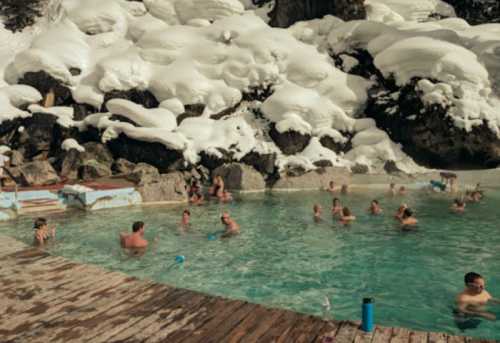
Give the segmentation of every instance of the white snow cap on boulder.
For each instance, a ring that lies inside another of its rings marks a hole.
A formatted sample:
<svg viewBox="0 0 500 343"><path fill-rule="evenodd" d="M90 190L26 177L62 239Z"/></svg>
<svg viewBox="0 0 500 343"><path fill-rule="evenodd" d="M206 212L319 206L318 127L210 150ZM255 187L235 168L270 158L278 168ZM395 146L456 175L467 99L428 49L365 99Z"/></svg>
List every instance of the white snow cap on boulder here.
<svg viewBox="0 0 500 343"><path fill-rule="evenodd" d="M170 130L174 130L177 126L175 115L165 108L157 108L149 109L145 108L141 105L136 104L128 100L122 99L111 99L106 104L107 109L112 113L124 116L142 127L161 128Z"/></svg>
<svg viewBox="0 0 500 343"><path fill-rule="evenodd" d="M62 150L67 151L74 149L80 152L84 152L85 150L85 148L79 144L76 140L72 138L68 138L63 141L61 146Z"/></svg>

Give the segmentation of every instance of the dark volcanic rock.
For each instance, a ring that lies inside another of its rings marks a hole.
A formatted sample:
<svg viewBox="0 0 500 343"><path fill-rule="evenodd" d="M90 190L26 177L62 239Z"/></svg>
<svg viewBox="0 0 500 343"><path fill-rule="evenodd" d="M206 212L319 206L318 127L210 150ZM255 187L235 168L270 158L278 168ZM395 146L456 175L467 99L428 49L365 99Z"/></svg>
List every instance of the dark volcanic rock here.
<svg viewBox="0 0 500 343"><path fill-rule="evenodd" d="M408 153L418 163L436 168L456 168L465 166L478 167L487 167L496 166L500 158L500 141L492 131L488 128L486 123L475 127L469 132L456 127L447 115L449 108L438 105L425 106L421 99L421 94L414 88L419 80L415 79L400 89L394 87L390 90L378 88L372 89L369 93L370 98L365 113L376 121L378 127L386 131L394 141L402 143L404 151Z"/></svg>
<svg viewBox="0 0 500 343"><path fill-rule="evenodd" d="M217 150L221 153L221 157L216 156L212 154L209 154L203 150L200 154L201 159L200 164L204 166L210 170L213 170L221 166L226 163L230 163L233 159L232 154L224 149L218 148Z"/></svg>
<svg viewBox="0 0 500 343"><path fill-rule="evenodd" d="M26 158L31 159L35 156L44 153L48 154L51 149L51 147L58 143L58 139L54 139L54 127L59 126L56 122L57 118L55 116L47 114L36 113L29 117L24 119L23 122L24 130L18 135L13 143L13 147L18 150L22 149Z"/></svg>
<svg viewBox="0 0 500 343"><path fill-rule="evenodd" d="M112 171L118 174L124 175L128 175L134 170L135 166L137 165L123 158L119 158L113 163L112 167Z"/></svg>
<svg viewBox="0 0 500 343"><path fill-rule="evenodd" d="M356 163L352 168L351 166L351 170L353 174L367 174L369 171L369 167L363 164Z"/></svg>
<svg viewBox="0 0 500 343"><path fill-rule="evenodd" d="M329 14L334 15L344 20L364 19L366 15L364 4L364 0L336 0L332 1L318 0L276 0L275 6L269 14L271 18L270 25L272 26L285 28L299 21L321 18Z"/></svg>
<svg viewBox="0 0 500 343"><path fill-rule="evenodd" d="M157 168L145 163L138 163L134 168L132 172L128 176L127 174L127 179L137 184L146 184L151 182L159 178L160 174Z"/></svg>
<svg viewBox="0 0 500 343"><path fill-rule="evenodd" d="M178 115L177 118L177 123L178 125L185 119L192 117L198 117L203 113L205 106L204 104L193 104L191 105L185 105L185 112Z"/></svg>
<svg viewBox="0 0 500 343"><path fill-rule="evenodd" d="M496 23L500 22L500 1L496 0L443 0L453 6L458 17L465 19L469 24L474 25L486 23Z"/></svg>
<svg viewBox="0 0 500 343"><path fill-rule="evenodd" d="M263 176L252 167L241 163L230 163L219 167L213 171L212 177L219 176L223 178L226 188L236 190L264 190L266 185Z"/></svg>
<svg viewBox="0 0 500 343"><path fill-rule="evenodd" d="M107 145L115 158L124 158L134 163L144 162L154 166L162 172L167 171L172 164L183 157L181 152L169 149L160 143L150 143L137 140L130 138L123 134L120 134L119 137L108 142Z"/></svg>
<svg viewBox="0 0 500 343"><path fill-rule="evenodd" d="M106 93L104 97L104 101L101 110L103 112L107 111L106 104L108 100L117 98L121 99L125 99L141 105L147 108L154 108L158 107L159 103L155 96L149 91L145 90L132 89L127 91L114 91Z"/></svg>
<svg viewBox="0 0 500 343"><path fill-rule="evenodd" d="M267 174L269 175L274 173L276 168L275 164L277 158L276 154L260 154L253 151L243 157L241 161L245 163L254 167L258 171L263 174Z"/></svg>
<svg viewBox="0 0 500 343"><path fill-rule="evenodd" d="M324 136L320 138L320 141L321 145L335 152L336 153L346 152L352 149L352 144L350 140L345 143L341 143L335 142L333 138L328 136Z"/></svg>
<svg viewBox="0 0 500 343"><path fill-rule="evenodd" d="M79 174L79 178L85 181L93 180L104 177L108 177L112 175L111 169L107 164L101 163L96 160L85 160L79 168L78 172Z"/></svg>
<svg viewBox="0 0 500 343"><path fill-rule="evenodd" d="M56 172L48 161L35 161L33 162L27 163L20 167L19 171L21 176L21 181L23 185L29 186L50 185L59 182L60 180Z"/></svg>
<svg viewBox="0 0 500 343"><path fill-rule="evenodd" d="M271 124L269 134L272 139L285 155L293 155L304 150L309 143L311 136L302 134L294 131L288 131L283 133L279 133L276 129L274 124Z"/></svg>
<svg viewBox="0 0 500 343"><path fill-rule="evenodd" d="M316 167L322 168L333 167L333 165L331 161L327 160L320 160L313 163Z"/></svg>
<svg viewBox="0 0 500 343"><path fill-rule="evenodd" d="M396 164L395 161L391 160L387 161L386 161L383 168L384 168L385 172L387 172L388 174L399 173L403 171L399 169Z"/></svg>
<svg viewBox="0 0 500 343"><path fill-rule="evenodd" d="M23 77L19 79L18 84L24 84L29 85L37 89L42 95L42 96L46 96L49 92L53 92L54 96L54 103L50 106L70 106L74 103L70 89L60 81L48 74L43 71L37 72L30 72L26 73Z"/></svg>

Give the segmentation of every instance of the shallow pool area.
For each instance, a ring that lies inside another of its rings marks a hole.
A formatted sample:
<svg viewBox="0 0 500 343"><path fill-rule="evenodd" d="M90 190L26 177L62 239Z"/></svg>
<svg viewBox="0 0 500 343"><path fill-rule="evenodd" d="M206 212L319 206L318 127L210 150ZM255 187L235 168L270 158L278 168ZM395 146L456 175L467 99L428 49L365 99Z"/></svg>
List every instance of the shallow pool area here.
<svg viewBox="0 0 500 343"><path fill-rule="evenodd" d="M367 193L339 196L343 204L349 206L358 220L348 227L342 225L329 214L332 195L325 192L303 192L241 195L231 204L210 203L200 207L190 207L192 226L187 230L181 229L179 224L184 207L170 206L135 207L91 212L71 212L48 217L58 227L57 240L48 249L52 254L176 286L321 316L326 315L334 319L359 319L362 297L375 298L375 319L378 324L496 339L500 339L500 321L481 320L477 327L462 331L457 327L452 313L454 296L463 289L463 274L474 270L486 277L486 287L493 296L500 297L500 239L498 223L500 200L500 191L486 191L486 199L481 203L469 205L463 215L452 214L449 210L452 198L438 194L430 195L415 191L404 197L386 197L383 191L371 190ZM146 237L151 243L156 236L158 240L142 258L127 257L118 245L118 232L127 231L135 219L146 222ZM28 243L32 241L32 218L22 217L17 220L0 224L0 232ZM230 239L211 241L207 239L208 234L222 229L219 217L223 210L228 210L241 226L241 234ZM416 213L420 225L414 231L402 232L392 216L401 202L407 203ZM377 197L384 209L383 215L375 217L368 214L369 201ZM323 206L323 221L316 224L311 216L314 202ZM325 297L330 298L331 310L326 314L322 307ZM185 264L175 264L175 255L185 255ZM500 317L500 305L489 309Z"/></svg>

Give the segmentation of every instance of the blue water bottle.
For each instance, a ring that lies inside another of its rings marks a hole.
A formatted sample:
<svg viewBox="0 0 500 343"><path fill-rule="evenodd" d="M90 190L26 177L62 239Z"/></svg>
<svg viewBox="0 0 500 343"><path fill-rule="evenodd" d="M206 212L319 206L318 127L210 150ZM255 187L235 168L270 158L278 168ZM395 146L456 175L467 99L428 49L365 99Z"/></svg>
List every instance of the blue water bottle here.
<svg viewBox="0 0 500 343"><path fill-rule="evenodd" d="M363 331L367 332L371 332L373 329L374 324L373 315L373 300L370 298L365 298L363 299L362 310L362 325L361 327Z"/></svg>

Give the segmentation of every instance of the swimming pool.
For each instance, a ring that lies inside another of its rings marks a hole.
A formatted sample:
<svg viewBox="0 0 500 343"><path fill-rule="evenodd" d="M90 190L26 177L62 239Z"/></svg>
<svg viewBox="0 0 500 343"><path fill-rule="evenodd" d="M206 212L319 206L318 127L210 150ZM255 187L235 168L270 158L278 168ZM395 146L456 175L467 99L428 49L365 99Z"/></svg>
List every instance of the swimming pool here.
<svg viewBox="0 0 500 343"><path fill-rule="evenodd" d="M322 304L326 295L331 301L330 317L336 319L359 319L362 297L375 298L375 319L379 324L500 339L500 322L482 321L477 328L461 332L453 321L452 306L455 294L463 288L463 276L466 272L475 271L485 275L488 291L500 298L500 236L497 224L500 192L491 190L483 203L469 205L464 215L454 215L448 211L452 199L439 195L426 195L416 192L407 196L391 198L373 190L366 194L355 194L341 197L342 203L349 206L359 219L349 227L342 226L328 214L332 196L324 192L278 193L240 196L234 203L222 205L213 202L201 207L191 207L192 227L187 231L180 230L178 225L183 207L137 207L84 213L75 212L49 217L50 221L58 226L57 243L49 248L51 253L84 263L88 263L181 287L317 315L324 315ZM158 245L141 258L126 257L119 248L117 236L120 231L130 231L131 223L136 220L146 221L146 239L159 238ZM221 229L219 218L221 210L229 210L242 227L241 235L227 240L208 241L207 234ZM393 219L395 210L401 202L406 202L414 209L420 222L415 232L401 232ZM31 218L21 218L15 221L0 224L0 231L28 243L32 241ZM367 212L369 201L376 196L386 212L381 217L372 217ZM312 206L316 201L323 206L323 222L315 223L312 217ZM183 265L175 264L174 257L181 254L187 258ZM490 309L500 318L500 307Z"/></svg>

